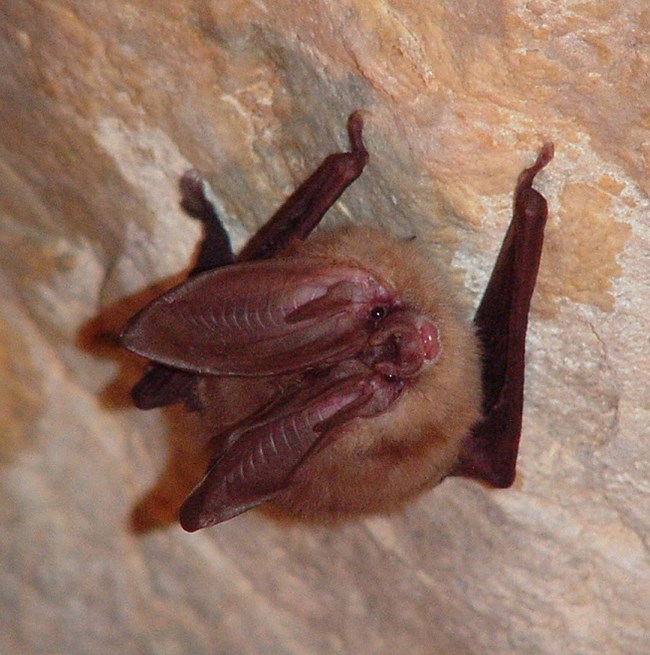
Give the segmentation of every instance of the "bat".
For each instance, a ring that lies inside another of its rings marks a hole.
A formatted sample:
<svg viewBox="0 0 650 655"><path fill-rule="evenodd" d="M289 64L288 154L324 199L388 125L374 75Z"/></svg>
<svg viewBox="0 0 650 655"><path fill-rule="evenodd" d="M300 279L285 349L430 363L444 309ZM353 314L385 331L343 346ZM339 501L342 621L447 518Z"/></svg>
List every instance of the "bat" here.
<svg viewBox="0 0 650 655"><path fill-rule="evenodd" d="M182 207L205 224L197 262L187 280L150 303L127 322L120 339L126 348L150 360L150 366L131 392L135 405L144 409L180 403L200 415L212 463L180 509L180 525L190 532L228 520L265 502L293 516L330 520L392 510L451 476L466 476L498 488L510 487L514 479L522 421L525 343L528 315L541 255L548 203L533 186L534 177L554 157L552 144L544 144L534 164L521 173L515 188L513 216L487 287L473 321L467 319L444 276L414 241L400 241L372 227L350 227L308 236L349 185L360 176L369 158L362 136L362 114L356 111L348 118L349 151L330 154L235 257L200 173L191 170L181 178Z"/></svg>

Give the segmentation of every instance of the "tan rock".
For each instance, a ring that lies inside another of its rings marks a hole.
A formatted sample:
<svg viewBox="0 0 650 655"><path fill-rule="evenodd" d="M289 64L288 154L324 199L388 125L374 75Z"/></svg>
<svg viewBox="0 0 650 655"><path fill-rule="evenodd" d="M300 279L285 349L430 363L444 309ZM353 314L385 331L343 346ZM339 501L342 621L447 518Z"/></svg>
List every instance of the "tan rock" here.
<svg viewBox="0 0 650 655"><path fill-rule="evenodd" d="M518 653L647 654L650 642L650 457L650 260L650 99L650 11L641 3L612 0L585 2L340 2L112 2L3 0L1 16L0 131L0 364L1 503L0 651L10 653ZM177 177L194 165L208 174L238 245L328 152L345 144L345 116L364 107L371 163L327 219L329 226L346 221L377 224L399 236L415 236L452 269L470 301L479 297L508 219L514 180L546 138L556 143L556 158L538 179L552 210L529 336L527 401L518 478L513 489L496 492L459 479L448 481L397 516L372 518L333 529L282 525L257 511L200 534L185 535L177 526L135 535L128 525L133 513L140 529L169 519L188 479L196 427L181 413L144 413L120 405L138 370L133 360L107 347L90 351L78 332L100 313L102 329L115 330L138 302L123 299L186 268L198 238L198 226L178 209Z"/></svg>

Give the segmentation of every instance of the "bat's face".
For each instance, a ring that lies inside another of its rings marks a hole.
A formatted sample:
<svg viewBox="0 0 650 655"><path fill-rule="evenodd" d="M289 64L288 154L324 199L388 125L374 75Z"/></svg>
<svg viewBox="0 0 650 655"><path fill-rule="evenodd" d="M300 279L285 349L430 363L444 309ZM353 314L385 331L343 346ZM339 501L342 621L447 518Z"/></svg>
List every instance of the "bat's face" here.
<svg viewBox="0 0 650 655"><path fill-rule="evenodd" d="M406 500L438 483L448 474L457 458L464 437L480 417L481 387L480 357L478 343L466 309L458 305L435 265L413 242L401 242L369 228L349 228L335 233L325 233L300 247L295 256L312 258L333 264L342 260L369 271L391 291L391 303L384 315L379 317L364 349L350 360L371 367L379 389L374 398L373 412L357 413L348 421L335 427L326 447L315 452L294 471L291 485L271 502L292 514L322 518L348 516L398 507ZM389 402L381 402L390 389L395 390Z"/></svg>
<svg viewBox="0 0 650 655"><path fill-rule="evenodd" d="M440 344L438 330L432 319L401 307L397 307L388 313L376 312L377 326L370 335L366 345L358 356L360 360L378 372L402 379L418 375L424 366L432 363L437 359L440 349Z"/></svg>

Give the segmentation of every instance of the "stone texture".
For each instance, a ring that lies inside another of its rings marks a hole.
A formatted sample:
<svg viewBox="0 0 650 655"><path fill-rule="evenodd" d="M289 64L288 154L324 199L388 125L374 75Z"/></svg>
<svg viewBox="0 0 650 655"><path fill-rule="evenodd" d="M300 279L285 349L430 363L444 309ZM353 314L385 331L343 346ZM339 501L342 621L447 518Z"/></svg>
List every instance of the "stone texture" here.
<svg viewBox="0 0 650 655"><path fill-rule="evenodd" d="M0 603L1 653L446 653L604 653L635 655L650 652L650 460L647 456L650 418L649 128L650 10L625 0L453 2L291 1L126 2L0 0L0 295L0 463ZM514 181L545 138L555 141L557 157L539 179L552 211L529 339L527 403L518 480L513 489L496 492L462 480L448 481L397 516L374 518L334 528L281 525L259 511L193 536L174 527L145 531L146 527L169 520L192 453L192 424L179 413L142 413L125 406L125 392L138 366L107 345L89 349L88 326L114 331L142 298L124 299L183 270L193 252L199 229L178 210L177 176L192 164L207 172L238 244L329 151L345 144L345 116L359 106L366 109L366 139L372 158L366 172L328 217L328 225L349 221L376 223L399 236L414 236L450 267L470 303L480 294L507 221ZM129 529L132 515L143 533Z"/></svg>

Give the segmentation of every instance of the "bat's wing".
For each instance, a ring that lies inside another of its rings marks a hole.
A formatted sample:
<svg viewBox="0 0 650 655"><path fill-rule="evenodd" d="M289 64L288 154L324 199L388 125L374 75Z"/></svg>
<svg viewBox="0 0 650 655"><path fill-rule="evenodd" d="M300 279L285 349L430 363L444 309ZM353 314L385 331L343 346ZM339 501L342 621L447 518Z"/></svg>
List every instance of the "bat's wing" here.
<svg viewBox="0 0 650 655"><path fill-rule="evenodd" d="M491 277L474 320L483 350L483 418L472 430L466 439L458 462L451 474L475 478L496 487L504 488L510 486L514 480L522 419L524 376L525 342L530 303L536 280L542 249L544 228L547 218L547 204L545 198L531 186L535 176L553 157L553 146L547 143L542 149L534 165L520 174L515 193L513 218L506 235Z"/></svg>
<svg viewBox="0 0 650 655"><path fill-rule="evenodd" d="M301 258L250 262L217 269L194 277L152 302L128 322L121 336L122 344L127 348L165 366L201 374L266 376L330 365L352 356L362 348L375 324L372 316L378 307L387 308L394 300L394 294L368 272L352 267L327 265Z"/></svg>
<svg viewBox="0 0 650 655"><path fill-rule="evenodd" d="M309 373L303 378L296 381L277 398L251 418L246 419L234 430L217 438L221 451L213 461L205 476L189 496L181 508L180 517L182 528L191 532L229 519L275 497L290 485L292 477L304 461L314 453L329 445L336 436L336 428L359 416L371 416L386 410L399 394L401 388L358 362L348 361L327 371Z"/></svg>
<svg viewBox="0 0 650 655"><path fill-rule="evenodd" d="M349 116L347 125L350 144L350 152L340 152L329 155L320 165L313 174L300 185L271 218L249 241L238 257L238 261L247 261L272 257L283 251L294 241L306 239L325 214L352 182L359 177L368 161L369 156L362 139L363 120L361 112L357 111Z"/></svg>

